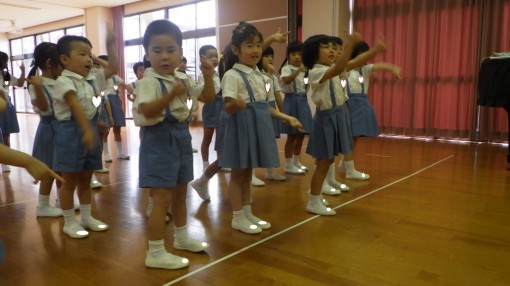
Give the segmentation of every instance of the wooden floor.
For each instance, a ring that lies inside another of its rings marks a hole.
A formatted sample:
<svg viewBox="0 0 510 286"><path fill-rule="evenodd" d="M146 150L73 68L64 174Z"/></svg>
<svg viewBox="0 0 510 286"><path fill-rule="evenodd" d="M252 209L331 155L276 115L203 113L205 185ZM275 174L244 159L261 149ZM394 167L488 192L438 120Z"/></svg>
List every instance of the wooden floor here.
<svg viewBox="0 0 510 286"><path fill-rule="evenodd" d="M103 233L93 233L86 239L71 239L62 232L63 218L35 218L38 190L25 170L17 168L0 176L0 231L7 253L0 270L0 285L274 285L510 285L510 172L505 169L506 147L497 145L388 138L361 138L355 152L357 168L370 174L371 180L364 182L345 180L340 172L337 176L349 185L352 191L337 197L327 197L338 213L333 217L320 217L304 212L311 175L288 175L286 182L266 182L266 187L252 187L254 213L272 223L273 228L258 235L247 235L230 228L231 212L226 194L230 173L220 173L210 181L211 202L203 202L191 188L188 194L188 224L193 235L209 242L211 246L206 253L196 254L172 249L173 224L168 224L167 249L191 260L190 267L182 270L158 270L144 268L147 193L137 188L138 169L138 130L129 120L123 134L129 143L126 147L132 155L131 161L114 161L108 165L111 173L98 176L105 186L92 194L95 216L110 224L110 229ZM20 114L19 119L23 133L12 136L12 147L30 153L38 117ZM199 148L201 140L202 128L192 127L193 146ZM195 177L202 172L201 156L194 154ZM302 161L311 168L314 160L304 154ZM282 151L285 137L277 141ZM264 170L257 170L260 178Z"/></svg>

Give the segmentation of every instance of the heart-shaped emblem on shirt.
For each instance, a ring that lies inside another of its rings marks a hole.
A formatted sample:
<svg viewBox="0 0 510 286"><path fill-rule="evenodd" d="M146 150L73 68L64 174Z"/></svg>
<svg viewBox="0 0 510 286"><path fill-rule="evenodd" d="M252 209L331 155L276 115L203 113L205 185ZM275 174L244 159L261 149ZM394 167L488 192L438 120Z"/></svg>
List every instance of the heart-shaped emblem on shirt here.
<svg viewBox="0 0 510 286"><path fill-rule="evenodd" d="M341 84L342 88L345 88L346 84L346 79L341 79Z"/></svg>
<svg viewBox="0 0 510 286"><path fill-rule="evenodd" d="M191 110L192 110L193 104L193 102L191 98L188 98L186 104L188 109Z"/></svg>
<svg viewBox="0 0 510 286"><path fill-rule="evenodd" d="M97 107L99 106L101 102L101 98L98 96L93 96L92 99L93 104L96 108Z"/></svg>
<svg viewBox="0 0 510 286"><path fill-rule="evenodd" d="M270 83L269 82L265 82L265 87L266 93L269 93L270 89Z"/></svg>

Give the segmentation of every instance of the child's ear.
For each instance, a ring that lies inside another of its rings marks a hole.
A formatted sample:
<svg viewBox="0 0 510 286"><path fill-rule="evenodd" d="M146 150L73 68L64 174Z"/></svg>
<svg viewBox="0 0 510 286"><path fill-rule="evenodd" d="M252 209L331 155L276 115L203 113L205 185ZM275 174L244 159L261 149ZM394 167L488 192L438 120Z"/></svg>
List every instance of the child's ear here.
<svg viewBox="0 0 510 286"><path fill-rule="evenodd" d="M59 57L60 61L63 65L64 67L68 64L69 60L69 57L66 55L60 55Z"/></svg>
<svg viewBox="0 0 510 286"><path fill-rule="evenodd" d="M235 45L231 45L230 48L234 55L239 56L239 50Z"/></svg>

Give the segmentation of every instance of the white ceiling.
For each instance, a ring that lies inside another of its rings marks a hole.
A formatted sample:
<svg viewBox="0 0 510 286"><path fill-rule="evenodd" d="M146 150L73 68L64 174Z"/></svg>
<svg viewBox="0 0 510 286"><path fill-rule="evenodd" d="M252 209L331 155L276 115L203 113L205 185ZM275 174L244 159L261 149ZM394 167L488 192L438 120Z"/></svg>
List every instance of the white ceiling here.
<svg viewBox="0 0 510 286"><path fill-rule="evenodd" d="M0 0L0 33L4 33L9 32L11 25L11 20L14 20L17 27L22 29L64 19L70 18L83 15L86 8L97 7L112 7L141 1L139 0L46 0L42 1L32 0Z"/></svg>

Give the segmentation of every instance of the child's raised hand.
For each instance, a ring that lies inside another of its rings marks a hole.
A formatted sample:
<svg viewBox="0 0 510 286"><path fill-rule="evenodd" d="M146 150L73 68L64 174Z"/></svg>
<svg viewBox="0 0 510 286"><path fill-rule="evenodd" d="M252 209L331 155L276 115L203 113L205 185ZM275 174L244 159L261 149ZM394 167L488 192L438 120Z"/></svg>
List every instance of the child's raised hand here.
<svg viewBox="0 0 510 286"><path fill-rule="evenodd" d="M186 88L180 80L177 80L173 86L171 91L167 94L173 97L181 95L185 93L186 93Z"/></svg>
<svg viewBox="0 0 510 286"><path fill-rule="evenodd" d="M28 83L35 86L36 87L41 87L42 85L42 77L36 76L31 76L26 79Z"/></svg>
<svg viewBox="0 0 510 286"><path fill-rule="evenodd" d="M41 180L45 178L51 177L55 179L60 182L63 182L63 178L61 177L52 170L46 165L40 161L32 157L31 157L26 169L32 176L36 181L36 182Z"/></svg>
<svg viewBox="0 0 510 286"><path fill-rule="evenodd" d="M378 52L385 52L387 48L387 45L385 37L381 35L376 42L375 47L374 47L377 51Z"/></svg>
<svg viewBox="0 0 510 286"><path fill-rule="evenodd" d="M23 75L25 72L25 66L23 62L22 62L20 66L19 66L22 73Z"/></svg>
<svg viewBox="0 0 510 286"><path fill-rule="evenodd" d="M201 72L205 75L213 75L215 67L214 66L209 59L208 59L204 56L200 56L200 68Z"/></svg>
<svg viewBox="0 0 510 286"><path fill-rule="evenodd" d="M287 39L287 37L290 33L290 31L288 31L284 33L281 32L281 28L278 28L277 32L269 37L273 40L271 41L277 42L281 44L281 43L285 43Z"/></svg>
<svg viewBox="0 0 510 286"><path fill-rule="evenodd" d="M301 132L303 132L305 131L302 125L298 119L294 117L290 117L289 122L288 122L293 128L297 129Z"/></svg>
<svg viewBox="0 0 510 286"><path fill-rule="evenodd" d="M401 68L398 66L394 66L393 71L392 71L395 76L399 79L401 79Z"/></svg>
<svg viewBox="0 0 510 286"><path fill-rule="evenodd" d="M352 34L349 33L347 29L342 29L343 37L343 41L345 42L349 42L354 46L363 40L360 33L356 32L355 32Z"/></svg>
<svg viewBox="0 0 510 286"><path fill-rule="evenodd" d="M115 46L117 43L117 38L113 30L113 28L112 26L108 26L107 32L106 45L109 46Z"/></svg>

